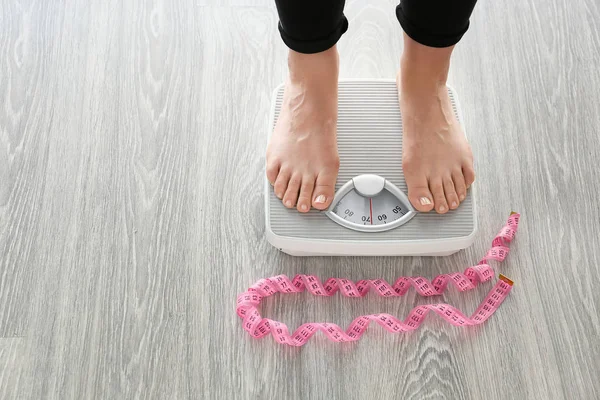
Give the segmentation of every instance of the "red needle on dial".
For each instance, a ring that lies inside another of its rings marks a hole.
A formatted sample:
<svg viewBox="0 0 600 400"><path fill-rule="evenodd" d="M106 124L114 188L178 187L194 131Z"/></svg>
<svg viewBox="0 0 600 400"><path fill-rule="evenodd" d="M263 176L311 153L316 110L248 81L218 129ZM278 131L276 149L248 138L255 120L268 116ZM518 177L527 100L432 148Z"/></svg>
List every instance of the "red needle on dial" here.
<svg viewBox="0 0 600 400"><path fill-rule="evenodd" d="M370 198L370 216L371 226L373 223L373 218L372 207L373 209L372 204L372 198Z"/></svg>

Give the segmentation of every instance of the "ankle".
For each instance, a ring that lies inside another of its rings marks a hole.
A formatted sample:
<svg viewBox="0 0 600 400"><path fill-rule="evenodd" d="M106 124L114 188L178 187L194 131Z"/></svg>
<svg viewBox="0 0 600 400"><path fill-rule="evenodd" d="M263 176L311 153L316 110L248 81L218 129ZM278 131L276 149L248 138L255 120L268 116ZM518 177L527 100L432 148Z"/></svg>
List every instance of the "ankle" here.
<svg viewBox="0 0 600 400"><path fill-rule="evenodd" d="M312 82L322 85L327 82L331 82L337 84L339 69L339 56L336 45L323 52L312 54L306 54L300 53L290 50L288 56L288 60L289 78L292 83L310 84Z"/></svg>
<svg viewBox="0 0 600 400"><path fill-rule="evenodd" d="M441 48L435 48L422 45L413 40L405 34L404 37L404 49L401 58L401 67L397 77L398 84L402 87L402 90L413 90L424 91L430 93L437 92L441 88L445 88L450 64L450 60L453 47Z"/></svg>

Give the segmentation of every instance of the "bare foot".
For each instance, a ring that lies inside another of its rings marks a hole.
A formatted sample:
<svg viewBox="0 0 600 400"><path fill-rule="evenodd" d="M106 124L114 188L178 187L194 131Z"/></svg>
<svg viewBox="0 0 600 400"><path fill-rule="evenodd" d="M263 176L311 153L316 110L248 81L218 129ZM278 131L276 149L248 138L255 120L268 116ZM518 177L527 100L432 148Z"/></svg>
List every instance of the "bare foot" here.
<svg viewBox="0 0 600 400"><path fill-rule="evenodd" d="M322 210L329 206L333 198L336 180L339 168L339 161L336 136L337 111L338 69L339 63L337 49L334 47L324 52L315 54L301 54L290 50L289 59L289 76L285 87L282 108L268 146L266 156L266 173L269 181L274 187L275 193L287 208L295 207L301 212L308 212L313 207Z"/></svg>
<svg viewBox="0 0 600 400"><path fill-rule="evenodd" d="M434 209L439 213L445 213L450 209L456 209L465 198L467 190L475 178L472 152L452 109L446 86L446 81L452 48L431 48L418 44L405 35L405 47L397 80L403 125L403 169L407 183L409 200L417 210L425 212Z"/></svg>

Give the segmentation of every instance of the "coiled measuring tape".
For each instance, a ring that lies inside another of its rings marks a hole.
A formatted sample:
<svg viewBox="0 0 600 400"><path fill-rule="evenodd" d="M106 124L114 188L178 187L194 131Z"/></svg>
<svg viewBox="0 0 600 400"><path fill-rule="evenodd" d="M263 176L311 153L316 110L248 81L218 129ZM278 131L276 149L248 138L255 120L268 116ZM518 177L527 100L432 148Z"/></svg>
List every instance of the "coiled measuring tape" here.
<svg viewBox="0 0 600 400"><path fill-rule="evenodd" d="M412 310L404 321L385 313L358 316L345 331L334 323L305 323L290 335L287 325L283 323L262 317L257 309L262 299L277 293L298 293L307 290L315 296L333 296L338 290L346 297L363 297L371 288L378 294L384 297L394 297L403 296L412 286L421 295L426 297L440 295L444 292L450 282L460 291L465 291L475 288L477 284L490 280L495 273L488 263L489 259L502 262L509 252L508 245L514 238L517 231L520 214L512 212L505 226L493 239L491 248L477 265L467 268L463 273L459 272L439 275L430 282L425 277L399 277L392 286L383 279L354 281L338 278L330 278L323 283L314 275L296 275L291 281L285 274L259 280L246 291L238 296L236 313L243 321L243 327L253 338L262 338L270 333L278 343L294 346L303 346L317 331L321 331L331 340L337 342L357 341L367 329L372 320L391 333L409 332L417 329L431 310L451 324L457 326L479 325L485 321L495 312L512 289L513 281L500 274L497 282L473 314L469 317L453 306L439 303L417 306Z"/></svg>

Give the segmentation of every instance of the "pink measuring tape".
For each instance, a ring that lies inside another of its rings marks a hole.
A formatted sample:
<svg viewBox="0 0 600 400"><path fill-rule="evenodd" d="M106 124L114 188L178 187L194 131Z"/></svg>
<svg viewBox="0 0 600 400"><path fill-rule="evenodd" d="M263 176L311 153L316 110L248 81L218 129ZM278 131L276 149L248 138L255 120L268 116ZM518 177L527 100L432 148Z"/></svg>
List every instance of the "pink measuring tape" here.
<svg viewBox="0 0 600 400"><path fill-rule="evenodd" d="M494 275L492 268L487 264L488 260L504 261L508 253L508 245L514 238L517 231L520 215L512 212L507 223L493 240L491 248L478 265L467 268L463 273L442 274L434 278L432 282L422 277L401 277L392 285L382 279L353 281L337 278L329 278L324 284L314 275L297 275L291 281L285 274L259 280L246 291L238 296L236 313L243 319L243 327L253 338L262 338L270 333L278 343L294 346L303 346L319 329L332 341L338 342L357 341L368 328L370 321L374 321L391 333L406 332L416 330L422 323L429 311L433 311L452 325L461 326L479 325L485 321L495 312L511 290L513 282L502 275L475 312L468 318L459 309L447 304L430 304L415 307L404 321L386 313L358 316L345 331L334 323L304 323L291 336L285 324L261 316L257 308L263 298L278 293L298 293L307 290L318 296L331 296L339 290L346 297L363 297L372 287L377 294L386 297L395 297L404 295L412 285L421 296L430 296L441 295L450 281L461 291L473 289L479 283L490 280Z"/></svg>

